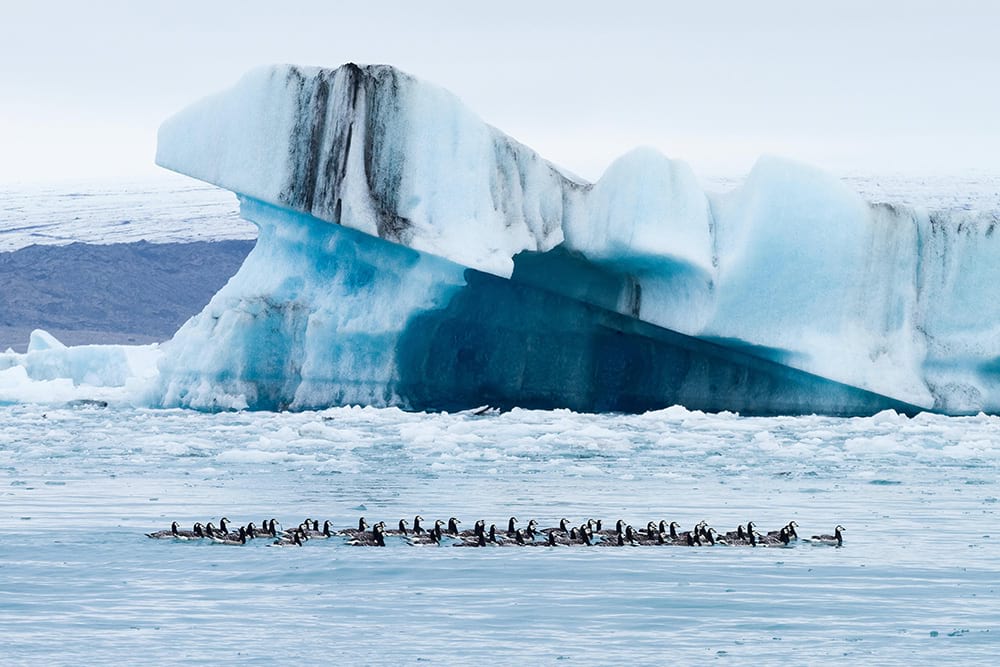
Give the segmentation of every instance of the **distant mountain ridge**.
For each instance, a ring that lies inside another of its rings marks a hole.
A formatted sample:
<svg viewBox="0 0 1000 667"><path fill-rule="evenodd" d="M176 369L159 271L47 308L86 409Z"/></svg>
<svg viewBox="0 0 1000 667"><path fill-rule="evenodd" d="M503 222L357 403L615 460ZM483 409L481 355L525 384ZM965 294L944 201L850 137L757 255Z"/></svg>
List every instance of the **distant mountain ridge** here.
<svg viewBox="0 0 1000 667"><path fill-rule="evenodd" d="M11 347L24 352L31 329L39 328L49 331L68 344L146 342L167 340L188 318L197 313L237 270L254 245L249 239L184 243L150 243L146 241L101 245L80 243L58 246L33 245L0 255L0 346L0 350Z"/></svg>

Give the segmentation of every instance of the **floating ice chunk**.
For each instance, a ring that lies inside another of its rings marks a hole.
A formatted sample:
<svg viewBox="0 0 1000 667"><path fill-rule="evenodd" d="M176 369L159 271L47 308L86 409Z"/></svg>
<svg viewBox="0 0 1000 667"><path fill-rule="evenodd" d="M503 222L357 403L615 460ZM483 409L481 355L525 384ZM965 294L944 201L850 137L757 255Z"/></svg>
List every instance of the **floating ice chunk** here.
<svg viewBox="0 0 1000 667"><path fill-rule="evenodd" d="M1 401L58 402L87 399L126 401L139 396L157 374L157 363L160 353L157 344L141 346L101 345L66 346L44 330L34 330L31 335L27 353L21 354L11 351L0 354L0 371L4 379L0 393Z"/></svg>

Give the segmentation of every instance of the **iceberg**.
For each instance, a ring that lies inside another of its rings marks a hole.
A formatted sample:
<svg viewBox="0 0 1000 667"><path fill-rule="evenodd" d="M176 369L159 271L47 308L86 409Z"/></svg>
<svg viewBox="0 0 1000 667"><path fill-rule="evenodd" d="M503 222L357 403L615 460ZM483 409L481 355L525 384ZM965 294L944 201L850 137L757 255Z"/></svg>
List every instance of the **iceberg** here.
<svg viewBox="0 0 1000 667"><path fill-rule="evenodd" d="M990 293L1000 276L995 212L939 212L867 202L836 179L810 167L770 156L761 159L740 186L728 193L705 193L688 164L642 148L619 158L593 185L570 174L476 117L454 95L388 66L348 64L335 69L271 66L251 72L230 89L193 105L164 122L158 135L157 164L236 192L243 217L259 226L258 242L236 275L162 347L155 403L206 409L301 409L349 404L444 410L490 405L605 411L642 411L677 404L693 409L761 414L873 414L882 410L972 412L1000 407L1000 307Z"/></svg>

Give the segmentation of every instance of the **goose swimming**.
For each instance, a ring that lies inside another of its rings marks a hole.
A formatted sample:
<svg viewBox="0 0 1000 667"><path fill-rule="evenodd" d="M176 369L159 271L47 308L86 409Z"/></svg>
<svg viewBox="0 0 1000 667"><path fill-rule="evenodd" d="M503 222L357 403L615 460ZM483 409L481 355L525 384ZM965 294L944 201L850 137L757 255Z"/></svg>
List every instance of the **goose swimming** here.
<svg viewBox="0 0 1000 667"><path fill-rule="evenodd" d="M536 534L538 525L536 521L532 519L529 522L524 532L524 537L529 541L534 541Z"/></svg>
<svg viewBox="0 0 1000 667"><path fill-rule="evenodd" d="M173 539L179 536L179 525L177 521L173 521L169 530L162 530L151 533L146 533L146 536L153 539Z"/></svg>
<svg viewBox="0 0 1000 667"><path fill-rule="evenodd" d="M559 522L559 527L552 527L546 528L541 531L547 535L556 532L558 532L568 536L570 528L569 525L569 520L565 518L561 518Z"/></svg>
<svg viewBox="0 0 1000 667"><path fill-rule="evenodd" d="M847 530L841 525L837 525L834 532L834 535L822 534L824 535L814 535L807 541L812 544L817 545L821 545L843 547L843 537L842 533Z"/></svg>
<svg viewBox="0 0 1000 667"><path fill-rule="evenodd" d="M262 523L261 527L259 528L251 521L247 526L247 532L248 538L253 539L268 537L277 538L276 519L264 520Z"/></svg>
<svg viewBox="0 0 1000 667"><path fill-rule="evenodd" d="M371 534L361 533L357 533L352 539L347 542L352 546L372 546L385 547L384 532L384 522L379 522L372 526Z"/></svg>
<svg viewBox="0 0 1000 667"><path fill-rule="evenodd" d="M615 529L606 529L598 530L595 534L605 537L614 537L619 534L623 534L625 529L626 523L623 519L617 519Z"/></svg>
<svg viewBox="0 0 1000 667"><path fill-rule="evenodd" d="M457 535L467 541L470 537L474 541L478 541L479 535L485 536L486 531L485 526L485 521L482 519L476 521L472 530L464 530L459 532Z"/></svg>
<svg viewBox="0 0 1000 667"><path fill-rule="evenodd" d="M445 525L443 521L437 520L433 528L429 531L422 531L420 535L414 530L412 535L405 537L408 544L415 546L422 546L439 545L441 540L441 527Z"/></svg>
<svg viewBox="0 0 1000 667"><path fill-rule="evenodd" d="M303 540L300 532L296 530L289 536L284 536L276 540L267 546L274 547L303 546Z"/></svg>
<svg viewBox="0 0 1000 667"><path fill-rule="evenodd" d="M331 523L329 520L325 520L322 530L319 531L318 520L315 520L311 529L307 527L304 531L307 537L314 539L327 539L333 536L331 529Z"/></svg>
<svg viewBox="0 0 1000 667"><path fill-rule="evenodd" d="M338 531L338 535L353 536L367 532L368 527L369 527L364 516L359 518L358 525L357 529L343 529Z"/></svg>
<svg viewBox="0 0 1000 667"><path fill-rule="evenodd" d="M385 529L384 534L388 536L400 536L404 537L408 535L410 531L408 530L409 522L405 518L399 520L395 529Z"/></svg>
<svg viewBox="0 0 1000 667"><path fill-rule="evenodd" d="M791 540L787 527L788 526L783 526L779 531L769 531L768 534L758 539L758 544L762 546L788 546Z"/></svg>
<svg viewBox="0 0 1000 667"><path fill-rule="evenodd" d="M790 540L798 540L799 538L796 529L799 525L793 520L786 525L786 531Z"/></svg>
<svg viewBox="0 0 1000 667"><path fill-rule="evenodd" d="M192 530L189 531L185 530L179 530L175 538L182 541L186 541L199 539L203 539L205 535L202 524L200 522L196 522L193 526Z"/></svg>
<svg viewBox="0 0 1000 667"><path fill-rule="evenodd" d="M235 538L232 537L227 533L223 535L219 534L211 538L213 542L220 544L233 545L246 545L247 537L246 529L241 526Z"/></svg>
<svg viewBox="0 0 1000 667"><path fill-rule="evenodd" d="M453 546L458 547L484 547L489 545L485 532L480 532L473 537L467 536L461 540L454 543Z"/></svg>

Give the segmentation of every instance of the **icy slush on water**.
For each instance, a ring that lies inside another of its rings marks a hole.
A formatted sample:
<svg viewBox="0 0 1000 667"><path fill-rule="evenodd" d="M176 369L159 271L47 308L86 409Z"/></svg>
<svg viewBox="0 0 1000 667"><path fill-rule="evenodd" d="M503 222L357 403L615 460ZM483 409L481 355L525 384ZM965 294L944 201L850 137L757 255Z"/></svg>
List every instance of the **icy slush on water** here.
<svg viewBox="0 0 1000 667"><path fill-rule="evenodd" d="M860 420L811 417L758 419L696 413L677 408L636 416L521 411L483 417L353 408L301 413L222 413L18 405L0 408L0 523L0 629L9 663L76 664L101 661L242 663L272 661L278 653L304 661L376 664L515 661L655 664L713 659L764 664L818 664L855 660L865 664L992 664L1000 618L1000 551L996 527L1000 418L878 415ZM349 528L362 515L391 525L418 512L430 521L455 515L468 527L481 517L503 528L509 516L555 526L560 518L626 520L637 526L661 517L689 527L704 519L725 531L751 519L766 530L796 519L803 537L847 526L843 549L797 544L789 548L684 547L487 549L411 548L391 538L387 549L358 549L331 539L289 549L147 539L144 532L227 516L239 524L276 516L289 528L308 516Z"/></svg>

